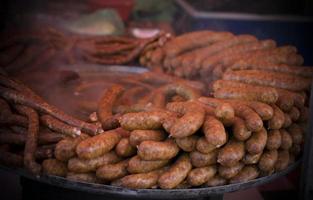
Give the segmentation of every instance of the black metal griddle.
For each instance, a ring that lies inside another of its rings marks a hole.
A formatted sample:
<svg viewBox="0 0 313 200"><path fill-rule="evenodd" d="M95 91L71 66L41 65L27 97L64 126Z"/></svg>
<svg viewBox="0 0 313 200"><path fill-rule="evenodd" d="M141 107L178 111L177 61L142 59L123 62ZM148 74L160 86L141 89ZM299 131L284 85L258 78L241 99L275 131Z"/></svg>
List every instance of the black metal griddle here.
<svg viewBox="0 0 313 200"><path fill-rule="evenodd" d="M23 187L23 198L28 199L30 198L34 200L41 199L56 199L60 200L67 199L96 199L94 200L100 199L104 200L109 199L126 199L130 200L135 199L207 199L221 199L224 193L232 192L262 185L272 181L287 174L295 169L300 164L301 160L300 159L283 171L275 173L269 176L262 177L246 182L221 186L200 188L182 189L171 189L167 190L161 189L130 189L108 185L72 181L61 177L47 175L37 176L39 177L34 176L23 169L12 169L5 167L1 167L0 169L6 170L21 176L21 183Z"/></svg>

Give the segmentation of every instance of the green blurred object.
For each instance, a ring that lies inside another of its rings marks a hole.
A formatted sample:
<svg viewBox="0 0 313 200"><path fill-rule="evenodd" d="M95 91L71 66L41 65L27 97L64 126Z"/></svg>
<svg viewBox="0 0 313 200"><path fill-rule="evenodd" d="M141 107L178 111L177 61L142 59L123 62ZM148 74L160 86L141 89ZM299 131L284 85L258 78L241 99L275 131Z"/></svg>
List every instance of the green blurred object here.
<svg viewBox="0 0 313 200"><path fill-rule="evenodd" d="M133 19L137 21L143 20L158 21L166 21L171 22L173 19L173 15L175 14L176 8L173 0L136 0L136 1L132 14Z"/></svg>
<svg viewBox="0 0 313 200"><path fill-rule="evenodd" d="M91 14L81 16L80 18L73 22L68 25L68 29L73 32L81 34L92 35L120 35L124 34L124 30L125 30L124 24L117 12L113 9L102 9L104 10L99 10Z"/></svg>

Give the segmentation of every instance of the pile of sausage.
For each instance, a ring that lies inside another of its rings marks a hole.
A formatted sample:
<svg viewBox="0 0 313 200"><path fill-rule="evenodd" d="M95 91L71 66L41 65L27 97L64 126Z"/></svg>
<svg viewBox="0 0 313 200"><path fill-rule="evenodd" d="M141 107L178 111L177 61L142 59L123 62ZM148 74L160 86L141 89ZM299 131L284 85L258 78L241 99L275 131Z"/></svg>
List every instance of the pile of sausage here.
<svg viewBox="0 0 313 200"><path fill-rule="evenodd" d="M267 66L270 68L280 68L280 66L298 66L303 64L303 57L297 53L297 50L294 46L288 45L277 47L276 42L270 39L264 40L259 40L255 37L251 35L235 35L229 32L201 31L197 31L188 33L172 38L162 46L152 49L141 55L140 61L143 66L147 66L152 69L161 70L166 73L180 77L191 79L197 79L202 78L206 83L220 78L223 72L232 67L239 68L245 68L251 66Z"/></svg>
<svg viewBox="0 0 313 200"><path fill-rule="evenodd" d="M165 189L201 187L208 187L243 182L284 170L297 159L301 152L308 115L307 101L307 92L310 87L308 80L300 75L307 70L300 67L294 69L297 73L289 74L283 72L279 75L266 69L258 71L259 76L251 78L251 73L243 70L235 71L227 71L221 80L217 80L213 85L214 90L213 97L204 96L204 88L201 83L174 78L170 80L170 76L159 73L144 73L136 77L144 83L163 82L159 86L139 98L133 98L134 92L130 92L120 85L115 85L105 90L99 103L96 112L90 115L90 121L94 123L100 123L105 132L91 137L85 136L72 139L68 138L61 141L56 145L55 158L49 160L45 170L48 174L67 177L72 180L108 184L136 189L158 188ZM132 101L121 101L126 95ZM289 83L288 77L293 79L296 85Z"/></svg>
<svg viewBox="0 0 313 200"><path fill-rule="evenodd" d="M0 66L10 73L27 68L27 69L31 68L32 69L46 65L56 60L73 64L82 59L89 63L105 64L127 64L136 60L145 48L147 50L162 45L169 37L169 35L162 33L154 37L146 39L139 39L126 36L87 36L67 33L50 27L43 27L28 31L3 33L0 38L5 38L0 46Z"/></svg>
<svg viewBox="0 0 313 200"><path fill-rule="evenodd" d="M208 187L243 182L284 170L298 158L301 152L308 119L308 101L313 72L312 68L298 66L304 61L293 46L276 47L275 41L270 40L258 41L255 37L248 35L235 36L227 32L199 31L172 38L165 35L148 44L139 60L152 67L182 77L191 78L201 75L208 82L212 80L208 77L213 74L213 82L209 85L212 89L200 82L182 79L159 72L148 72L128 77L124 81L134 87L125 87L117 83L103 91L102 97L86 122L73 118L46 102L25 85L3 74L0 75L0 104L1 108L0 123L4 125L0 134L0 161L5 164L19 167L23 166L32 173L60 176L76 181L108 184L136 189L160 188L165 189L201 187ZM56 143L49 156L41 156L41 145Z"/></svg>
<svg viewBox="0 0 313 200"><path fill-rule="evenodd" d="M0 111L0 162L6 165L16 167L24 167L30 172L37 175L42 172L41 162L45 159L54 157L54 151L56 143L66 138L76 138L85 135L83 132L93 135L103 132L100 125L84 122L69 115L49 104L32 90L21 82L1 73L0 76Z"/></svg>

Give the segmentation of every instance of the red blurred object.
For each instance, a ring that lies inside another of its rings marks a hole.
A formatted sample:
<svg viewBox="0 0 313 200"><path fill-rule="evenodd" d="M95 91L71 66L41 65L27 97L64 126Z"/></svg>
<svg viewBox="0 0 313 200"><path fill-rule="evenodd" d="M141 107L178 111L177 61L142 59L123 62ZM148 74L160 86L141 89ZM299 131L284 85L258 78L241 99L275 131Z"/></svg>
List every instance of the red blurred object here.
<svg viewBox="0 0 313 200"><path fill-rule="evenodd" d="M94 11L98 9L108 8L112 8L116 10L119 14L123 21L127 21L131 13L132 9L134 5L134 0L88 0L90 8Z"/></svg>

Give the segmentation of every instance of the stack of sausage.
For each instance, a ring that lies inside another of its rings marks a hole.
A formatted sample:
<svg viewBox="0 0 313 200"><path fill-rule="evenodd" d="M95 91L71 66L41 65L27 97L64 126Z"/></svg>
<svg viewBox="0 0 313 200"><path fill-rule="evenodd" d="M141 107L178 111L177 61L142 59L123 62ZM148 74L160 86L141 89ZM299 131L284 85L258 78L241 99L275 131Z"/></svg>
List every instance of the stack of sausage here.
<svg viewBox="0 0 313 200"><path fill-rule="evenodd" d="M153 69L161 70L166 73L185 78L194 79L202 78L206 82L219 79L222 73L232 66L240 67L250 65L254 65L261 66L266 65L279 67L288 65L293 66L298 66L303 64L303 57L297 53L297 49L293 46L288 45L277 47L276 42L270 39L264 40L259 40L255 37L251 35L234 35L228 32L200 31L188 33L173 38L160 47L156 48L148 53L143 55L140 60L149 60L149 62L142 62L143 65Z"/></svg>
<svg viewBox="0 0 313 200"><path fill-rule="evenodd" d="M133 62L142 53L144 48L147 50L152 49L163 44L168 39L169 35L162 33L154 37L146 39L140 39L124 36L88 36L68 34L56 29L44 27L37 30L26 31L3 34L0 37L6 40L0 45L0 66L9 72L14 72L29 67L33 68L42 66L52 61L65 59L69 64L73 64L82 58L88 62L100 64L127 64Z"/></svg>
<svg viewBox="0 0 313 200"><path fill-rule="evenodd" d="M41 161L44 159L54 157L54 151L56 143L65 138L69 138L83 137L85 134L81 132L83 131L91 135L94 135L103 131L99 125L88 123L80 120L68 115L55 107L49 104L29 88L22 83L3 74L0 74L0 123L1 127L0 140L0 162L10 166L19 167L23 166L30 172L37 175L42 172Z"/></svg>
<svg viewBox="0 0 313 200"><path fill-rule="evenodd" d="M290 87L299 87L286 83L286 78L280 79L274 76L270 83L277 84L267 88L249 83L220 80L214 83L214 94L216 98L203 96L203 91L199 85L191 81L181 82L177 80L171 83L162 85L131 104L122 105L120 100L127 92L121 85L115 85L105 91L100 101L96 112L89 117L91 121L100 123L105 132L93 137L69 139L62 140L57 144L55 152L55 159L51 159L45 172L52 175L65 176L71 180L101 183L137 189L156 188L166 189L215 186L248 181L263 176L284 170L297 159L301 151L308 114L305 94L298 89L289 91ZM309 84L303 82L303 78L293 75L294 79L301 80L298 84L304 84L301 91L309 89ZM151 77L154 73L145 73L141 77ZM232 94L227 96L217 96L217 94ZM303 68L297 68L299 74ZM158 78L164 75L156 73ZM284 85L285 89L276 86ZM280 92L285 95L281 98ZM264 77L263 82L268 83Z"/></svg>

